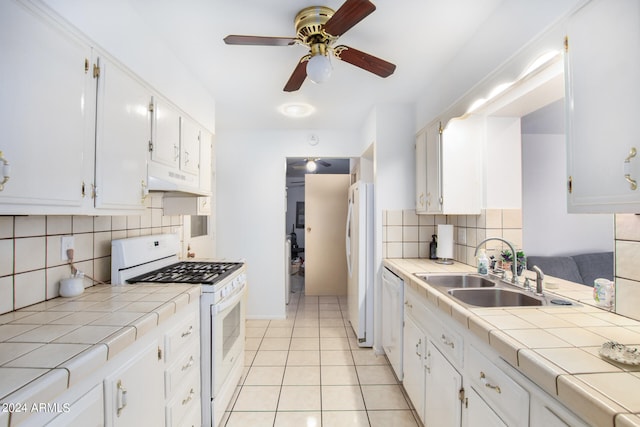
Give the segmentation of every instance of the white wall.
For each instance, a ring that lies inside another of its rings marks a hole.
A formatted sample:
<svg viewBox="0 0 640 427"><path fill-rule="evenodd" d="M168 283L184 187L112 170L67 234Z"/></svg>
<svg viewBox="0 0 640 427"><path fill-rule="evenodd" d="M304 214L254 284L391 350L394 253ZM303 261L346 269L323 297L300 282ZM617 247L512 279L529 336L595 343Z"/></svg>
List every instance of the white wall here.
<svg viewBox="0 0 640 427"><path fill-rule="evenodd" d="M285 230L285 203L286 157L358 157L365 146L357 132L343 131L325 131L314 129L320 140L318 145L312 146L307 143L310 131L219 131L216 138L217 192L217 257L245 258L247 262L249 286L247 312L248 318L285 318L284 290L285 256L284 248L285 236L290 230Z"/></svg>
<svg viewBox="0 0 640 427"><path fill-rule="evenodd" d="M566 207L566 150L564 128L564 101L561 100L528 115L522 118L522 134L523 232L523 248L528 255L568 255L604 251L613 251L614 241L614 217L610 214L568 214Z"/></svg>
<svg viewBox="0 0 640 427"><path fill-rule="evenodd" d="M376 239L375 254L374 317L374 348L381 353L381 293L382 251L382 211L387 210L395 210L412 209L415 205L415 153L414 149L415 139L415 106L411 104L391 104L378 106L371 114L363 131L366 135L366 140L375 142L373 167L374 171L375 241Z"/></svg>

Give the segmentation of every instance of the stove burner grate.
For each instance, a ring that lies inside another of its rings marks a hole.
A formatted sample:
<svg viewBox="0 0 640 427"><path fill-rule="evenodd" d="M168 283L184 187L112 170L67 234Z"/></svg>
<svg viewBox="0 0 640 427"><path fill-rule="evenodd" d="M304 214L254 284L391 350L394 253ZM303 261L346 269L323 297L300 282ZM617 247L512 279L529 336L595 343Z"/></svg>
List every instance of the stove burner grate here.
<svg viewBox="0 0 640 427"><path fill-rule="evenodd" d="M213 285L226 277L236 270L241 267L242 263L236 262L179 262L135 277L127 280L128 283L146 282L155 283L184 283Z"/></svg>

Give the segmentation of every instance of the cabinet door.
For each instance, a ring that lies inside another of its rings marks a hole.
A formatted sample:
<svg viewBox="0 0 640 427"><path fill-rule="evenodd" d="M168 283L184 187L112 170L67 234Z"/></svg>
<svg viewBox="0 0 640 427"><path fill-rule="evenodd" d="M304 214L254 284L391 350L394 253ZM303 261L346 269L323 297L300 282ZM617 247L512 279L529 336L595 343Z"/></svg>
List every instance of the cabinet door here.
<svg viewBox="0 0 640 427"><path fill-rule="evenodd" d="M180 139L180 169L185 172L195 175L199 175L200 146L201 132L200 128L197 124L186 118L182 117L180 121L181 136ZM198 179L194 182L198 185Z"/></svg>
<svg viewBox="0 0 640 427"><path fill-rule="evenodd" d="M100 74L98 86L98 112L97 117L95 181L96 189L95 208L120 209L142 209L146 189L147 159L150 136L150 120L149 105L151 97L149 91L133 77L115 64L103 58L99 58Z"/></svg>
<svg viewBox="0 0 640 427"><path fill-rule="evenodd" d="M442 212L446 214L470 214L475 215L480 214L480 208L482 197L482 181L480 172L481 156L481 133L484 124L482 118L472 116L465 119L452 119L441 133L441 144L442 170L441 174L442 184Z"/></svg>
<svg viewBox="0 0 640 427"><path fill-rule="evenodd" d="M566 66L565 74L568 123L567 136L568 177L569 181L568 212L623 212L636 213L640 211L640 191L632 182L640 180L640 155L631 155L640 148L640 141L636 127L640 101L640 5L637 0L597 0L589 3L570 17L568 24Z"/></svg>
<svg viewBox="0 0 640 427"><path fill-rule="evenodd" d="M404 373L403 382L403 386L421 420L424 421L425 383L424 353L425 345L425 334L410 317L406 316L404 318L403 340L404 344L403 357L403 367Z"/></svg>
<svg viewBox="0 0 640 427"><path fill-rule="evenodd" d="M478 394L472 386L467 391L465 410L465 426L470 427L476 426L491 427L508 427Z"/></svg>
<svg viewBox="0 0 640 427"><path fill-rule="evenodd" d="M199 179L199 187L201 191L207 194L210 194L212 189L212 176L213 170L212 166L213 162L213 138L212 134L202 128L200 139L200 156Z"/></svg>
<svg viewBox="0 0 640 427"><path fill-rule="evenodd" d="M427 157L426 153L427 145L427 141L426 130L416 134L415 150L416 172L416 198L415 205L416 213L427 213L426 199L427 171Z"/></svg>
<svg viewBox="0 0 640 427"><path fill-rule="evenodd" d="M101 383L92 389L69 406L69 411L61 414L48 423L46 427L100 427L104 426L104 409L103 388Z"/></svg>
<svg viewBox="0 0 640 427"><path fill-rule="evenodd" d="M9 179L0 193L0 213L20 213L20 209L9 205L27 206L22 213L28 213L28 206L50 206L76 213L83 202L83 182L88 186L92 180L93 157L92 153L95 106L95 82L91 75L91 47L33 10L33 6L9 0L0 2L0 50L2 54L0 67L0 150L10 165ZM0 160L0 183L3 179L2 164Z"/></svg>
<svg viewBox="0 0 640 427"><path fill-rule="evenodd" d="M180 162L180 113L162 100L154 100L153 115L153 148L151 152L151 160L158 163L177 169L179 168Z"/></svg>
<svg viewBox="0 0 640 427"><path fill-rule="evenodd" d="M126 364L105 379L105 413L107 421L106 425L118 427L127 426L136 427L145 425L152 426L161 426L165 424L163 367L163 363L158 357L158 347L156 342L146 347Z"/></svg>
<svg viewBox="0 0 640 427"><path fill-rule="evenodd" d="M425 151L427 165L426 174L426 208L427 212L433 214L442 213L443 206L442 191L442 147L441 132L442 130L440 121L429 126L426 132L426 153Z"/></svg>
<svg viewBox="0 0 640 427"><path fill-rule="evenodd" d="M462 406L459 394L462 387L462 376L449 362L430 340L427 341L426 360L425 415L424 420L425 426L433 426L452 427L461 425L461 410Z"/></svg>

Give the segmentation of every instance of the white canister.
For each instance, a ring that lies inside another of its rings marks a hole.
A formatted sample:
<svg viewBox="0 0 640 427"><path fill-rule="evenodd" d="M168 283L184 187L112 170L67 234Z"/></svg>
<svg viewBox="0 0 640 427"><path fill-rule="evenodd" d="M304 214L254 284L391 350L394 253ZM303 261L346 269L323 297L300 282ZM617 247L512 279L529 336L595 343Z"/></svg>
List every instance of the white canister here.
<svg viewBox="0 0 640 427"><path fill-rule="evenodd" d="M83 279L82 275L79 277L73 277L69 278L61 279L59 292L60 296L65 297L74 297L82 294L84 290Z"/></svg>
<svg viewBox="0 0 640 427"><path fill-rule="evenodd" d="M594 281L593 297L599 307L600 306L606 308L612 308L614 299L615 290L614 286L614 282L610 280L602 278L599 278Z"/></svg>

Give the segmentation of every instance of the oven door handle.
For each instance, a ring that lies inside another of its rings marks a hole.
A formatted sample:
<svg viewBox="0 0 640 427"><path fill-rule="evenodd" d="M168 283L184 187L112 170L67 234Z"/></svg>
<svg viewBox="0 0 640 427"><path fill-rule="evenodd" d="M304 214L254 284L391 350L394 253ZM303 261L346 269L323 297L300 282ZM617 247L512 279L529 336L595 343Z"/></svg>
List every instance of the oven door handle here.
<svg viewBox="0 0 640 427"><path fill-rule="evenodd" d="M242 282L240 286L231 294L227 296L224 300L219 303L212 306L212 314L218 314L224 311L228 308L236 304L236 302L240 300L241 296L240 295L244 290L246 286L246 282Z"/></svg>

